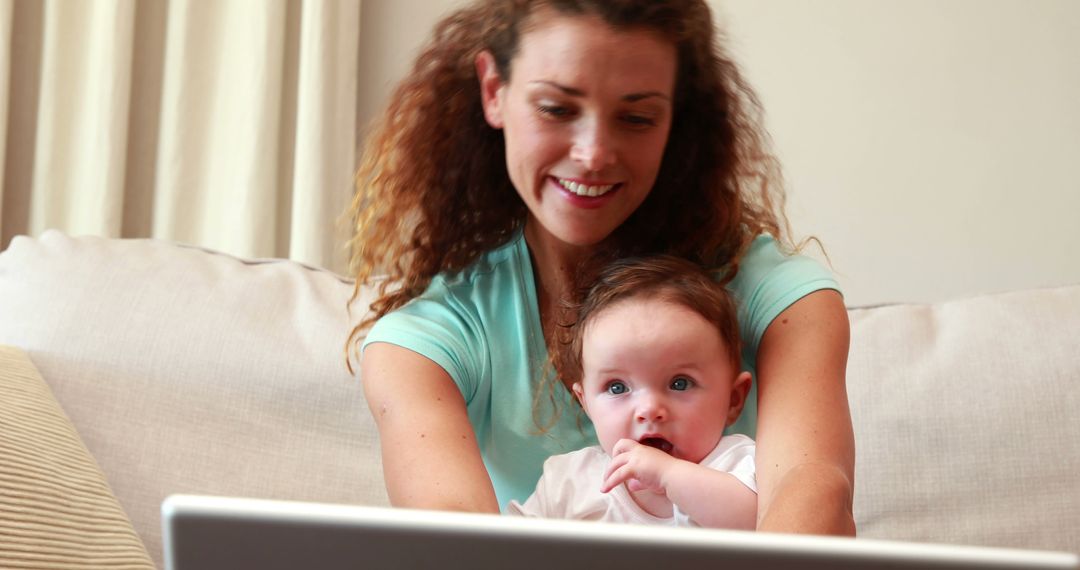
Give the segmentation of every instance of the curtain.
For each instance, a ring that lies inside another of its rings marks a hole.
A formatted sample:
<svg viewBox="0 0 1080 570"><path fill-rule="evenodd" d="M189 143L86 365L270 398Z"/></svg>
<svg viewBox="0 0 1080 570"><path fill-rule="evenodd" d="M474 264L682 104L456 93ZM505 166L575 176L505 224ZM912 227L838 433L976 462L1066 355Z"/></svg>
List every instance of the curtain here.
<svg viewBox="0 0 1080 570"><path fill-rule="evenodd" d="M0 0L0 213L0 248L18 234L36 235L52 227L73 235L158 238L200 245L247 257L283 257L344 272L348 231L340 218L351 196L357 155L357 83L360 0Z"/></svg>

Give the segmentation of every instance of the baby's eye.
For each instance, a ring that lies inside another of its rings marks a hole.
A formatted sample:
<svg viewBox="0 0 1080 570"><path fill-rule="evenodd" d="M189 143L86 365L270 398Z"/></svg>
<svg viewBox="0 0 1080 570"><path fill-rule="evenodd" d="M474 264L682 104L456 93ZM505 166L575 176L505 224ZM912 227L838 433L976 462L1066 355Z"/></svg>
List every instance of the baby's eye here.
<svg viewBox="0 0 1080 570"><path fill-rule="evenodd" d="M616 395L622 394L628 391L628 387L626 386L624 382L617 380L611 382L607 385L606 390L609 394Z"/></svg>
<svg viewBox="0 0 1080 570"><path fill-rule="evenodd" d="M680 391L684 391L691 387L693 383L691 379L684 377L677 377L671 381L670 388L673 390Z"/></svg>

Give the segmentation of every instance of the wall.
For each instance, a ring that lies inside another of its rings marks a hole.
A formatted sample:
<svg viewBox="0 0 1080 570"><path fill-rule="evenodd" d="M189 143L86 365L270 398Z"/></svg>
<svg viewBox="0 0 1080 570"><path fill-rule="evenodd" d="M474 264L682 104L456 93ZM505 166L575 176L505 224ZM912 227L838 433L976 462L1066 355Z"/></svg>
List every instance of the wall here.
<svg viewBox="0 0 1080 570"><path fill-rule="evenodd" d="M1080 282L1080 169L1080 35L1080 3L1073 0L769 0L713 0L713 5L731 40L731 49L762 98L777 151L784 164L789 196L788 211L797 235L814 235L822 239L851 306L899 301L930 302L979 293ZM393 81L402 75L434 21L461 0L365 0L362 15L360 119L370 118L383 103Z"/></svg>
<svg viewBox="0 0 1080 570"><path fill-rule="evenodd" d="M726 0L719 6L747 74L760 92L789 183L791 216L797 230L821 236L845 287L849 304L901 301L932 301L982 292L1080 282L1080 223L1080 104L1080 3L1072 0L896 0L769 0Z"/></svg>

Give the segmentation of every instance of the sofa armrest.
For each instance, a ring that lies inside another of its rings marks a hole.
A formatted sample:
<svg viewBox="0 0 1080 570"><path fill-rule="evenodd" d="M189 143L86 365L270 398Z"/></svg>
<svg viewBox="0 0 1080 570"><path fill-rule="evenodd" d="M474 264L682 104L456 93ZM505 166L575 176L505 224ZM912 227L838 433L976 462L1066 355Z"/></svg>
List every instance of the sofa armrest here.
<svg viewBox="0 0 1080 570"><path fill-rule="evenodd" d="M0 346L0 568L56 567L73 568L153 568L150 558L127 516L114 496L101 471L51 392L26 355L17 348Z"/></svg>

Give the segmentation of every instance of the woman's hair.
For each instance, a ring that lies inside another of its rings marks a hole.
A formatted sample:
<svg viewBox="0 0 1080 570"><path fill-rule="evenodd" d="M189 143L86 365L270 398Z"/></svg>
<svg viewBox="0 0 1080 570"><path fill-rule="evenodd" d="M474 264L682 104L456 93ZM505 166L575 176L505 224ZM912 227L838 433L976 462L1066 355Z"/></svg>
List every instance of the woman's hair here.
<svg viewBox="0 0 1080 570"><path fill-rule="evenodd" d="M479 52L490 50L502 81L509 81L521 38L540 9L546 14L598 17L616 29L648 29L670 40L677 48L677 76L671 128L655 185L638 209L602 243L601 261L634 255L671 254L734 276L739 258L756 235L767 232L781 239L782 201L779 170L762 126L760 103L728 55L719 46L710 11L704 0L480 0L445 17L436 27L432 37L390 99L389 105L366 140L350 214L356 231L350 244L356 285L350 306L378 270L387 273L369 310L350 335L346 353L373 322L421 294L436 274L460 272L488 251L510 240L524 223L528 210L512 186L506 167L503 131L490 127L484 118L475 61Z"/></svg>
<svg viewBox="0 0 1080 570"><path fill-rule="evenodd" d="M641 258L623 258L610 263L595 275L587 278L589 284L580 290L576 300L566 301L564 314L571 320L556 328L556 337L551 344L548 358L555 375L545 373L542 386L537 395L537 403L545 397L556 403L554 393L556 384L561 381L568 388L583 378L583 340L591 323L606 310L621 303L645 300L659 300L692 310L714 326L724 345L729 361L736 370L741 367L741 343L735 303L726 289L707 271L700 266L682 258L666 255ZM557 417L548 418L546 423L536 415L540 405L534 405L534 420L541 431L547 430Z"/></svg>

